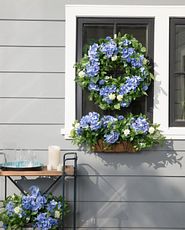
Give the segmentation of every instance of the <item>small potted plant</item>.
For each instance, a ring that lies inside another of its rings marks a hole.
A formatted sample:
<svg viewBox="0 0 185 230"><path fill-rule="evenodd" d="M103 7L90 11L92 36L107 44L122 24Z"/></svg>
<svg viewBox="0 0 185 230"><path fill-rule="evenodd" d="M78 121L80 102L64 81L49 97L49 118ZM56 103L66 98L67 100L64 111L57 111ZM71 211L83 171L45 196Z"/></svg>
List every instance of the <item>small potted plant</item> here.
<svg viewBox="0 0 185 230"><path fill-rule="evenodd" d="M63 217L62 211L63 200L62 196L57 197L51 194L45 195L41 194L38 187L34 186L30 187L30 192L26 195L17 195L15 194L11 196L7 197L3 203L3 208L0 213L0 220L3 224L4 229L9 230L16 230L25 228L28 226L34 229L54 230L61 226L62 218L67 214L70 212L70 208L66 202L64 202L64 215Z"/></svg>
<svg viewBox="0 0 185 230"><path fill-rule="evenodd" d="M151 147L156 144L159 144L163 142L164 138L159 129L159 125L153 124L148 120L146 116L141 114L139 115L128 114L125 117L121 115L115 116L107 115L101 116L96 112L91 112L87 115L83 116L80 120L73 123L73 128L71 131L71 137L73 138L73 142L81 147L88 147L91 151L98 152L134 152L139 151L143 149Z"/></svg>

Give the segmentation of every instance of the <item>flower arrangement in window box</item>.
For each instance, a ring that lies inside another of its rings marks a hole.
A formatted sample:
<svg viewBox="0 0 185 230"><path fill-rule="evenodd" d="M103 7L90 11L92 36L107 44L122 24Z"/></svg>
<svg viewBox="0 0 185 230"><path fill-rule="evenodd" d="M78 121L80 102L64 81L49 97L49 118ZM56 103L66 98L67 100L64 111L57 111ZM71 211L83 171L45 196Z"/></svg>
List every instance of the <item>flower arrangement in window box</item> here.
<svg viewBox="0 0 185 230"><path fill-rule="evenodd" d="M63 199L61 196L57 197L51 194L45 195L41 195L38 187L33 186L30 188L30 192L26 195L17 195L15 194L11 196L7 197L3 203L3 208L0 213L0 221L2 221L4 229L11 230L16 230L21 229L27 226L32 227L35 229L54 230L61 226L61 222L63 217L70 212L70 208L66 202L64 202L64 216L62 214L62 209Z"/></svg>
<svg viewBox="0 0 185 230"><path fill-rule="evenodd" d="M100 40L89 47L88 51L76 66L76 81L83 89L87 89L89 92L89 99L97 104L103 110L120 110L121 108L128 107L132 101L141 96L147 95L146 91L152 80L153 76L149 60L145 56L146 52L146 48L131 35L126 34L123 36L119 35L113 38L109 37Z"/></svg>
<svg viewBox="0 0 185 230"><path fill-rule="evenodd" d="M134 152L139 151L143 149L148 148L156 144L159 144L163 142L164 138L159 129L157 124L153 124L147 119L145 115L140 114L135 116L131 114L126 115L125 117L121 115L117 116L106 115L102 116L96 112L90 112L89 114L82 117L79 121L75 121L71 133L71 137L73 138L73 142L81 147L88 147L91 151L100 152Z"/></svg>

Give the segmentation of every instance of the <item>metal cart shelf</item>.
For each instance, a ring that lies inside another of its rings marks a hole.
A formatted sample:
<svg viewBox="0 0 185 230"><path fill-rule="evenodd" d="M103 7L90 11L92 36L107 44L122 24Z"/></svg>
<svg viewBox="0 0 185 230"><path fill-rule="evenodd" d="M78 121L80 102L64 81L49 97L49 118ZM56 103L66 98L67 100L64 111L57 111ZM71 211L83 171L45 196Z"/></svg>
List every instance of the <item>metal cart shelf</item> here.
<svg viewBox="0 0 185 230"><path fill-rule="evenodd" d="M4 176L5 178L5 199L7 196L7 179L9 179L21 192L21 193L25 194L25 192L14 179L14 177L20 176L23 180L25 177L44 177L51 177L54 179L52 183L53 184L48 185L47 189L42 193L45 194L57 183L61 180L62 182L62 189L63 203L65 199L66 177L72 177L73 179L73 204L74 202L73 209L73 224L72 229L75 230L76 228L76 201L77 175L77 153L75 152L69 152L64 154L63 159L63 167L62 171L53 170L49 170L48 171L46 167L41 168L43 169L38 171L34 170L19 171L9 170L0 170L0 176ZM62 220L62 226L64 226L64 217ZM63 204L62 206L63 208L62 212L64 213L64 203ZM64 229L64 227L61 228Z"/></svg>

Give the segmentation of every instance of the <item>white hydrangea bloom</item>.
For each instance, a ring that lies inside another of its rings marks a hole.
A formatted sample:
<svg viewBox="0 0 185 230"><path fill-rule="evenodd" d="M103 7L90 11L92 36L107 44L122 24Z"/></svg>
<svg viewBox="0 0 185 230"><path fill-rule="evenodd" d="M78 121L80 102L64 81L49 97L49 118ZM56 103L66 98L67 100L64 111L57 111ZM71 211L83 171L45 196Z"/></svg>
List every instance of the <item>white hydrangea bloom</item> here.
<svg viewBox="0 0 185 230"><path fill-rule="evenodd" d="M117 59L117 55L115 55L111 57L112 62L113 61L116 61Z"/></svg>
<svg viewBox="0 0 185 230"><path fill-rule="evenodd" d="M82 78L85 76L85 72L84 71L80 71L78 74L79 77Z"/></svg>
<svg viewBox="0 0 185 230"><path fill-rule="evenodd" d="M14 212L17 214L19 214L21 212L21 208L18 206L14 208Z"/></svg>
<svg viewBox="0 0 185 230"><path fill-rule="evenodd" d="M75 125L75 129L78 129L80 127L80 123L76 123Z"/></svg>
<svg viewBox="0 0 185 230"><path fill-rule="evenodd" d="M123 97L123 95L118 95L117 98L118 101L122 101Z"/></svg>
<svg viewBox="0 0 185 230"><path fill-rule="evenodd" d="M116 97L116 95L111 93L112 94L108 94L110 95L108 96L110 100L114 100Z"/></svg>
<svg viewBox="0 0 185 230"><path fill-rule="evenodd" d="M155 129L154 127L150 127L149 129L149 133L152 134L154 133Z"/></svg>
<svg viewBox="0 0 185 230"><path fill-rule="evenodd" d="M130 134L130 130L129 129L125 129L124 131L124 135L127 136Z"/></svg>
<svg viewBox="0 0 185 230"><path fill-rule="evenodd" d="M57 209L54 214L54 217L58 219L60 218L60 213Z"/></svg>

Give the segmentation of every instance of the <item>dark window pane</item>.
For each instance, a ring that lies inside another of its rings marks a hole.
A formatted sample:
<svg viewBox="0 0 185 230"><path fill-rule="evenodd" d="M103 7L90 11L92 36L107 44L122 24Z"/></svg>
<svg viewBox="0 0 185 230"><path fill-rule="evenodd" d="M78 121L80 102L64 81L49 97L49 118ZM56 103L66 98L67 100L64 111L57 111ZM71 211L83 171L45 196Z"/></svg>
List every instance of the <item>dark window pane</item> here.
<svg viewBox="0 0 185 230"><path fill-rule="evenodd" d="M175 115L175 119L177 122L180 121L185 121L185 76L179 74L175 76L175 95L174 99L175 109L174 108Z"/></svg>
<svg viewBox="0 0 185 230"><path fill-rule="evenodd" d="M170 21L170 126L185 126L185 18L171 18Z"/></svg>
<svg viewBox="0 0 185 230"><path fill-rule="evenodd" d="M133 25L119 25L118 23L117 28L117 33L119 33L119 31L122 35L126 34L130 34L134 36L138 41L142 43L142 45L146 47L148 46L147 37L147 26Z"/></svg>
<svg viewBox="0 0 185 230"><path fill-rule="evenodd" d="M176 38L175 49L176 55L175 64L175 68L176 72L185 72L185 62L184 64L185 58L185 25L177 25L176 28L176 35L175 33Z"/></svg>
<svg viewBox="0 0 185 230"><path fill-rule="evenodd" d="M87 53L89 46L90 45L102 38L109 36L113 36L113 32L114 28L113 22L112 24L94 23L92 24L85 23L84 25L83 23L82 36L82 54L85 53ZM83 115L86 114L91 111L98 111L99 113L103 113L102 112L98 106L92 102L88 100L88 96L89 94L87 90L83 90L82 95L82 111Z"/></svg>
<svg viewBox="0 0 185 230"><path fill-rule="evenodd" d="M83 27L83 53L87 52L89 45L90 45L97 41L101 38L103 38L107 36L112 36L113 34L113 24L84 24Z"/></svg>

